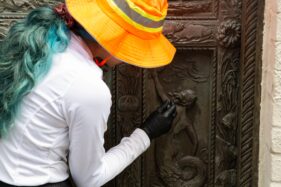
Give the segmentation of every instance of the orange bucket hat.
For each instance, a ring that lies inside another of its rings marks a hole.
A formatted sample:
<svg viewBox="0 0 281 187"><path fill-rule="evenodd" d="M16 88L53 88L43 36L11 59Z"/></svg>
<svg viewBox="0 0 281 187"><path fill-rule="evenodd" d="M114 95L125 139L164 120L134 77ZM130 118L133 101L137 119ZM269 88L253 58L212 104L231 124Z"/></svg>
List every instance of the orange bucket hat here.
<svg viewBox="0 0 281 187"><path fill-rule="evenodd" d="M67 8L72 17L83 26L86 31L104 48L112 55L118 59L132 65L147 68L159 67L170 63L175 55L176 49L162 33L164 20L167 14L168 4L167 0L65 0Z"/></svg>

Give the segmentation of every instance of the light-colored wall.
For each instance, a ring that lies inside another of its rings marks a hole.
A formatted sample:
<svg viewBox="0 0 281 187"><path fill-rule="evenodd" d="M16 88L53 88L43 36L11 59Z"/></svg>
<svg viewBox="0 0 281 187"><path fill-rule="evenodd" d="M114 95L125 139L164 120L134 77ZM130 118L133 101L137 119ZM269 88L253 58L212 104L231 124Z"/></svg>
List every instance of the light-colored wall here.
<svg viewBox="0 0 281 187"><path fill-rule="evenodd" d="M260 144L259 169L259 187L281 187L281 0L265 0L265 7L264 30L263 53L262 79L261 88L261 99Z"/></svg>

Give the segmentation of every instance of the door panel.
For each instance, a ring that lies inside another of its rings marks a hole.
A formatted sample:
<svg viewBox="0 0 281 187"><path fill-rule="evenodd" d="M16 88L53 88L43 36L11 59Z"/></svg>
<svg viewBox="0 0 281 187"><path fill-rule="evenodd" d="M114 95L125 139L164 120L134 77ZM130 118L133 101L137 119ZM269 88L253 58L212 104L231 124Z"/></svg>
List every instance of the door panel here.
<svg viewBox="0 0 281 187"><path fill-rule="evenodd" d="M262 25L263 1L253 0L195 0L170 0L168 16L164 26L164 33L167 37L177 48L177 53L172 63L165 67L153 69L143 69L123 64L104 74L104 78L111 89L113 102L112 109L108 125L108 130L105 135L107 149L119 143L122 137L127 136L144 122L145 118L162 102L167 99L173 100L177 105L178 115L170 132L153 141L149 149L126 169L116 178L104 186L109 187L160 187L164 186L183 187L206 187L257 186L257 175L259 111L260 92L259 88L261 64L260 60ZM14 21L23 17L30 9L47 4L55 5L58 1L42 0L1 0L0 5L0 38L4 37L8 27Z"/></svg>
<svg viewBox="0 0 281 187"><path fill-rule="evenodd" d="M212 118L212 113L215 108L211 100L215 101L216 92L208 92L216 87L214 87L216 80L213 75L216 70L214 64L216 60L216 56L215 49L194 49L182 48L177 51L177 55L172 64L164 68L145 72L148 74L144 88L145 92L144 102L146 106L147 115L158 105L163 101L167 99L173 100L177 105L177 111L178 115L173 124L172 130L167 134L155 140L154 145L153 153L147 155L147 160L153 160L153 167L148 163L144 165L151 168L144 168L145 171L151 171L147 174L147 184L154 186L201 186L207 182L208 174L208 163L212 162L211 156L209 150L209 145L214 143L212 138L209 134L210 130L213 129L215 124ZM155 88L153 91L151 88Z"/></svg>

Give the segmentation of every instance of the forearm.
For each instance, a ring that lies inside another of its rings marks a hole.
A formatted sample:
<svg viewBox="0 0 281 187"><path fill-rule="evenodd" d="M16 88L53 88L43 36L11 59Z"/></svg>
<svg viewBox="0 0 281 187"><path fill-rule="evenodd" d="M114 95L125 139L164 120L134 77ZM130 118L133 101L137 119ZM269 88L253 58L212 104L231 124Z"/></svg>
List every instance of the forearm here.
<svg viewBox="0 0 281 187"><path fill-rule="evenodd" d="M87 168L81 166L77 166L81 168L73 168L74 173L72 175L78 187L86 187L88 186L99 187L103 185L112 179L119 174L139 156L150 146L150 140L145 132L141 129L137 129L128 137L124 137L119 144L115 146L110 149L102 156L100 160L99 167L95 167L90 164L86 166ZM81 170L89 170L86 172L81 172Z"/></svg>
<svg viewBox="0 0 281 187"><path fill-rule="evenodd" d="M105 168L105 174L103 177L102 185L104 184L116 176L120 173L138 157L150 146L150 141L146 133L141 129L137 129L129 136L131 137L124 137L118 145L108 150L102 160L103 161L103 165Z"/></svg>

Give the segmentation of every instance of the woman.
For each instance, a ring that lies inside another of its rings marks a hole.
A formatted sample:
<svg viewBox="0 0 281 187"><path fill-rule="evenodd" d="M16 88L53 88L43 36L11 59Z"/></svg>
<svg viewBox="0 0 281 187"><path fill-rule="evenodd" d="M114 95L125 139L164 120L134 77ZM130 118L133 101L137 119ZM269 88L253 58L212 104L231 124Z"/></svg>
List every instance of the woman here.
<svg viewBox="0 0 281 187"><path fill-rule="evenodd" d="M136 128L134 132L128 137L124 137L119 144L106 152L103 146L107 120L110 112L111 102L111 96L110 91L102 79L102 71L99 66L105 65L112 67L123 62L140 67L149 68L162 66L171 63L176 49L161 33L168 6L167 1L161 0L66 0L67 9L62 4L54 9L43 7L35 9L23 20L14 24L10 29L1 47L0 58L0 134L0 186L70 186L68 169L78 187L97 187L103 185L117 175L149 147L151 140L169 131L173 120L176 114L175 105L171 102L167 101L151 114L140 128Z"/></svg>

